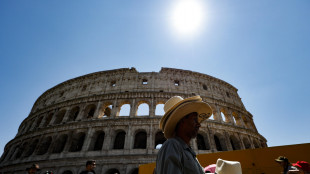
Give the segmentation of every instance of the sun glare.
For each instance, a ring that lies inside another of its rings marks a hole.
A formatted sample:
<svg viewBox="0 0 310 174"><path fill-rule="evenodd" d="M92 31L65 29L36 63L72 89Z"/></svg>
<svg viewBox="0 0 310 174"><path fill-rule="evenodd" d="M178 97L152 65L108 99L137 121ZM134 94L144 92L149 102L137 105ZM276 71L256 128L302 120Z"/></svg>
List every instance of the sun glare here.
<svg viewBox="0 0 310 174"><path fill-rule="evenodd" d="M171 12L170 23L174 32L181 36L191 36L199 33L203 26L203 22L205 17L205 13L204 4L200 1L202 0L178 0L173 6Z"/></svg>

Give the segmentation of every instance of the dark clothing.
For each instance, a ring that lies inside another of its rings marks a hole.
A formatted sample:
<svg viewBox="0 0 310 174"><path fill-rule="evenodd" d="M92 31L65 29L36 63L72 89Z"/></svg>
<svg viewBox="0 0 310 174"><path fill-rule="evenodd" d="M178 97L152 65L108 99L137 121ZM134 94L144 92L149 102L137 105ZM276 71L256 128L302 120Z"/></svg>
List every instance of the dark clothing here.
<svg viewBox="0 0 310 174"><path fill-rule="evenodd" d="M157 156L156 165L156 174L204 174L204 172L196 157L196 155L194 151L180 138L178 137L174 137L176 138L171 138L166 141L160 149Z"/></svg>
<svg viewBox="0 0 310 174"><path fill-rule="evenodd" d="M82 174L96 174L94 170L89 171L85 170L79 173Z"/></svg>

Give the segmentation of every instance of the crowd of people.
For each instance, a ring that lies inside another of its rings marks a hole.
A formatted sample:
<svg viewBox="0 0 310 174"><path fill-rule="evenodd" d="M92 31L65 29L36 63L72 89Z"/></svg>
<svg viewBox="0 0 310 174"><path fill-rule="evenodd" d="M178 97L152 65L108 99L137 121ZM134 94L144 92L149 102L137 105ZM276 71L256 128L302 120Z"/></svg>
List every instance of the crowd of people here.
<svg viewBox="0 0 310 174"><path fill-rule="evenodd" d="M164 108L165 113L161 119L159 125L164 134L167 139L158 152L156 160L156 166L153 173L156 174L203 174L207 173L226 174L242 174L242 170L240 162L236 161L231 161L220 159L217 160L216 164L209 165L203 168L196 157L196 154L190 146L190 141L197 136L202 121L208 119L212 114L212 108L205 102L203 102L201 96L196 96L184 99L179 96L174 96L165 103ZM309 162L301 161L291 164L286 157L281 156L274 160L281 165L283 174L310 174L310 167ZM86 161L86 169L79 174L95 174L94 168L96 167L96 163L94 160ZM29 168L27 168L28 174L35 174L36 171L40 170L38 165L34 164ZM45 174L51 174L50 172Z"/></svg>

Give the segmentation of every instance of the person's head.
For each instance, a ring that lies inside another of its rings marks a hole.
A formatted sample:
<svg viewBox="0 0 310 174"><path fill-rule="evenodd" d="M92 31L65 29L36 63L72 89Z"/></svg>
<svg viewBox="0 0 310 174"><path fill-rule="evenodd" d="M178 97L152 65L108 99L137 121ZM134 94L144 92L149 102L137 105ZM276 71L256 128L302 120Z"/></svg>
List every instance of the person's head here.
<svg viewBox="0 0 310 174"><path fill-rule="evenodd" d="M191 130L186 133L186 136L192 138L196 137L199 128L202 121L208 118L212 115L212 109L207 103L203 102L201 96L196 96L184 99L179 96L174 96L165 103L164 107L165 115L161 118L160 123L160 128L163 132L165 137L168 139L174 137L177 133L177 131L186 130Z"/></svg>
<svg viewBox="0 0 310 174"><path fill-rule="evenodd" d="M282 168L286 168L289 164L289 160L285 157L284 156L280 156L276 159L275 160L276 162L281 165Z"/></svg>
<svg viewBox="0 0 310 174"><path fill-rule="evenodd" d="M188 114L181 119L177 124L175 130L176 135L180 136L181 137L186 137L190 139L194 138L197 136L200 126L201 126L199 122L198 121L198 114L197 112L193 112L189 114Z"/></svg>
<svg viewBox="0 0 310 174"><path fill-rule="evenodd" d="M296 161L298 162L291 164L294 166L301 172L298 172L302 174L310 172L310 164L308 162L304 161Z"/></svg>
<svg viewBox="0 0 310 174"><path fill-rule="evenodd" d="M90 160L86 162L86 170L91 171L89 170L93 170L96 166L96 164L95 160Z"/></svg>
<svg viewBox="0 0 310 174"><path fill-rule="evenodd" d="M26 168L26 170L28 173L29 174L34 174L38 171L40 171L39 165L37 164L33 164L30 168Z"/></svg>

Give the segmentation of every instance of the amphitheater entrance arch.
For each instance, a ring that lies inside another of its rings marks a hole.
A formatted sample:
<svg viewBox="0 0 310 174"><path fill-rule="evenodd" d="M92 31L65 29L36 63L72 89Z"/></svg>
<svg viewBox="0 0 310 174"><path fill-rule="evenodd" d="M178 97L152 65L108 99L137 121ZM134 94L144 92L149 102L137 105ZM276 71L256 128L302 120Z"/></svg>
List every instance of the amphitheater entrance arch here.
<svg viewBox="0 0 310 174"><path fill-rule="evenodd" d="M155 138L155 147L153 148L157 149L161 149L160 148L162 145L166 140L166 138L165 138L163 133L160 131L156 133Z"/></svg>
<svg viewBox="0 0 310 174"><path fill-rule="evenodd" d="M125 137L126 134L125 131L119 131L116 135L114 142L113 150L114 149L124 149Z"/></svg>
<svg viewBox="0 0 310 174"><path fill-rule="evenodd" d="M162 103L158 103L156 106L155 113L156 116L160 116L164 115L165 111L164 113L164 102L160 102Z"/></svg>
<svg viewBox="0 0 310 174"><path fill-rule="evenodd" d="M144 131L140 131L136 133L134 141L134 149L146 149L147 139L147 133Z"/></svg>
<svg viewBox="0 0 310 174"><path fill-rule="evenodd" d="M141 101L141 103L140 101L138 105L137 116L149 116L149 108L150 108L148 103L145 101Z"/></svg>
<svg viewBox="0 0 310 174"><path fill-rule="evenodd" d="M130 114L130 102L123 102L120 106L119 110L116 115L117 116L129 116Z"/></svg>
<svg viewBox="0 0 310 174"><path fill-rule="evenodd" d="M230 138L230 142L233 150L241 150L241 147L239 142L237 138L233 135L231 135Z"/></svg>
<svg viewBox="0 0 310 174"><path fill-rule="evenodd" d="M214 137L214 139L217 151L227 151L227 148L224 136L223 136L220 134L215 134Z"/></svg>
<svg viewBox="0 0 310 174"><path fill-rule="evenodd" d="M197 144L198 150L209 150L210 148L208 141L205 141L205 139L203 135L201 134L197 134L196 140L197 138Z"/></svg>

